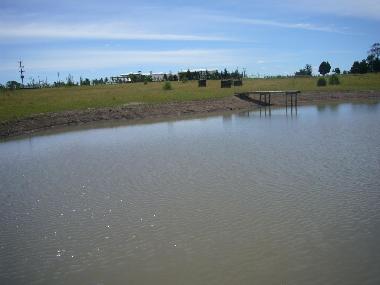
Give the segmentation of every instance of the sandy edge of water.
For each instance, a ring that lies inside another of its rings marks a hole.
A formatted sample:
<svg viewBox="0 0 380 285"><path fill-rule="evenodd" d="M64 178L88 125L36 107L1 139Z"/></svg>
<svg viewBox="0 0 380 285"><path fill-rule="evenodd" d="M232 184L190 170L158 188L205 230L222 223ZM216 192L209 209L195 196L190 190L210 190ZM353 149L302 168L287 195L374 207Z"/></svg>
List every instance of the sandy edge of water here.
<svg viewBox="0 0 380 285"><path fill-rule="evenodd" d="M50 129L59 128L66 126L87 124L93 122L102 121L117 120L129 122L133 122L141 120L153 120L162 119L179 118L191 115L201 115L231 111L245 110L259 108L257 104L237 98L236 96L230 96L222 99L202 100L184 102L157 104L132 104L123 106L104 108L69 111L54 113L37 114L27 118L0 123L0 138L4 139L8 137L27 135L37 132ZM364 101L375 100L380 100L380 91L352 91L348 92L305 92L300 94L298 98L298 105L317 104ZM272 96L271 103L273 107L280 107L284 106L284 96Z"/></svg>

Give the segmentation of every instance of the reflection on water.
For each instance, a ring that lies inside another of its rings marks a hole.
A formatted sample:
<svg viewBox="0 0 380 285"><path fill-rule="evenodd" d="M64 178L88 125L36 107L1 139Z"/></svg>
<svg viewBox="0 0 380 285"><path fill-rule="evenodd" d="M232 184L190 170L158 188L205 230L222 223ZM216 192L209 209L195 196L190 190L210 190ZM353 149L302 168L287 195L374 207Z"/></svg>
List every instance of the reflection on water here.
<svg viewBox="0 0 380 285"><path fill-rule="evenodd" d="M380 105L344 104L333 107L299 107L295 116L283 109L274 109L249 112L182 121L131 126L120 126L62 133L0 143L0 284L379 284L380 250Z"/></svg>

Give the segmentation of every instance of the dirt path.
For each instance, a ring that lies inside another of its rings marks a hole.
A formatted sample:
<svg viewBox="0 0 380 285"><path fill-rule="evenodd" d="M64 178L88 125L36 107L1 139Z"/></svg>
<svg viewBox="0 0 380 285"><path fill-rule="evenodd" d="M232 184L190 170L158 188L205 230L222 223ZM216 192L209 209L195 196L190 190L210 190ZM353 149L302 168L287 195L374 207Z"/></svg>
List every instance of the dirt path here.
<svg viewBox="0 0 380 285"><path fill-rule="evenodd" d="M174 103L157 104L153 105L147 104L133 104L119 107L79 110L54 113L39 114L19 120L3 122L0 123L0 138L6 138L11 136L26 135L43 130L72 125L78 125L97 121L116 120L134 121L146 119L159 119L180 117L186 115L205 114L221 112L242 110L258 108L256 104L242 100L234 96L222 99L194 101ZM372 100L380 100L380 91L374 92L369 91L365 92L313 92L303 93L299 95L298 102L299 105L337 102L348 102ZM279 108L285 104L282 96L272 96L272 105Z"/></svg>

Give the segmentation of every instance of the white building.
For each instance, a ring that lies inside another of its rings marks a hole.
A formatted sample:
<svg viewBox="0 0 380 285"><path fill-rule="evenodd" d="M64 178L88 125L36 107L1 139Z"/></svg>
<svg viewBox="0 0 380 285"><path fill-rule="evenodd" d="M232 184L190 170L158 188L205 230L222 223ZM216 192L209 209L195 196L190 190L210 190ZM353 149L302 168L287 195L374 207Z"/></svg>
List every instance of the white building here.
<svg viewBox="0 0 380 285"><path fill-rule="evenodd" d="M161 72L154 72L156 73L151 72L150 73L146 73L143 75L150 76L151 76L153 82L154 81L163 81L164 79L164 77L165 73Z"/></svg>

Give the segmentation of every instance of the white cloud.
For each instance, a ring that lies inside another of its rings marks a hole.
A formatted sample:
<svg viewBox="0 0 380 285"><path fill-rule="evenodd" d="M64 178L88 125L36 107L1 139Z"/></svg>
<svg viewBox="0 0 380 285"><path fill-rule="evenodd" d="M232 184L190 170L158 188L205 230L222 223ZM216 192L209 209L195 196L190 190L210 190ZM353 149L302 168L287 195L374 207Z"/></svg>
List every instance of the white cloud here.
<svg viewBox="0 0 380 285"><path fill-rule="evenodd" d="M187 67L201 64L205 66L218 66L222 65L229 66L235 66L242 63L244 57L240 57L236 51L232 50L210 49L197 49L187 50L154 51L146 51L130 50L126 51L114 50L67 50L43 51L39 54L29 58L24 58L25 65L27 65L29 70L69 70L92 69L137 66L145 66L162 65ZM14 69L14 61L3 64L0 68L2 71Z"/></svg>
<svg viewBox="0 0 380 285"><path fill-rule="evenodd" d="M213 15L208 17L215 20L224 22L244 24L251 25L258 25L276 27L281 28L294 29L305 30L325 32L344 33L344 32L332 26L322 26L314 24L308 23L294 23L284 22L273 20L267 20L251 18L240 18L236 17L218 16Z"/></svg>
<svg viewBox="0 0 380 285"><path fill-rule="evenodd" d="M210 35L182 34L160 33L154 33L136 29L131 27L126 23L115 22L109 23L76 23L75 25L71 24L43 23L32 23L24 24L0 22L0 38L7 40L12 39L96 39L119 40L162 40L185 41L227 41L232 40L225 37Z"/></svg>

